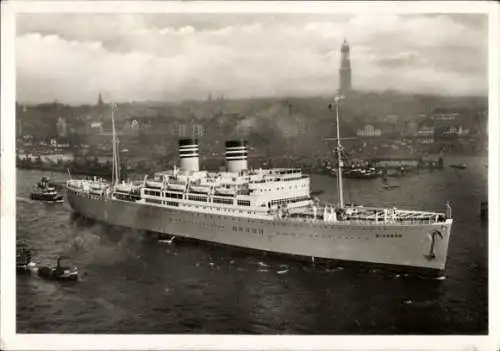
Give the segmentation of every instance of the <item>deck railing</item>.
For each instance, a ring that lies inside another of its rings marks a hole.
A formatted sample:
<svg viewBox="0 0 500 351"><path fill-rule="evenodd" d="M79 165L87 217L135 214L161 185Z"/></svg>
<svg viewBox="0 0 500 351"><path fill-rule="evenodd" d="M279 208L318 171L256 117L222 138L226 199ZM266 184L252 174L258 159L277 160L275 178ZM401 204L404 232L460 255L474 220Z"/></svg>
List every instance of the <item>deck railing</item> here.
<svg viewBox="0 0 500 351"><path fill-rule="evenodd" d="M379 226L391 224L392 225L398 225L396 224L404 225L431 224L440 223L444 223L445 219L441 221L434 218L428 218L414 219L408 218L396 220L389 219L385 220L384 219L380 219L376 221L372 219L358 219L346 218L335 220L326 220L321 217L289 217L285 216L280 219L285 221L289 220L299 222L318 223L347 225L351 224L368 225Z"/></svg>

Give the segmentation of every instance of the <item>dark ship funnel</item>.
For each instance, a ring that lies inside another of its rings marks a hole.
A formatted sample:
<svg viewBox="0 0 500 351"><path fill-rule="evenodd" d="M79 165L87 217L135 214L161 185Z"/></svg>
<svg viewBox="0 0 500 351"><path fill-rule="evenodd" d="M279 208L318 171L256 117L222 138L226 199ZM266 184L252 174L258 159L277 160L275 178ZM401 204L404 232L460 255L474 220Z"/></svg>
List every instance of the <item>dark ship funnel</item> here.
<svg viewBox="0 0 500 351"><path fill-rule="evenodd" d="M180 165L180 169L186 171L199 171L199 148L197 139L180 139L179 142L179 151Z"/></svg>
<svg viewBox="0 0 500 351"><path fill-rule="evenodd" d="M244 140L232 140L230 141L226 141L225 145L226 147L225 157L227 166L227 172L239 172L248 169L247 158L248 153L247 146L247 142Z"/></svg>

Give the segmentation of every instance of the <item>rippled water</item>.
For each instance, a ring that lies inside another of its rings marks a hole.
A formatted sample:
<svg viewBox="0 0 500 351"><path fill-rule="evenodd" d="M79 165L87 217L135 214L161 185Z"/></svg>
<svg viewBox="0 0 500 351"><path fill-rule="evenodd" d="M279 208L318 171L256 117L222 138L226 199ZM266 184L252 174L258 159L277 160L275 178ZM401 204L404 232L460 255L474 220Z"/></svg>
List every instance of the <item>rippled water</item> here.
<svg viewBox="0 0 500 351"><path fill-rule="evenodd" d="M397 180L401 187L388 191L383 189L381 180L348 180L345 187L346 199L367 205L382 205L434 210L444 210L445 201L449 200L453 208L454 223L445 280L425 280L373 270L338 267L327 268L294 261L286 257L272 257L245 254L225 248L190 242L158 243L140 232L90 222L73 215L68 205L48 205L28 200L30 189L43 174L38 171L17 171L17 237L33 248L36 262L53 264L56 255L67 254L84 273L81 281L74 283L44 281L36 276L17 276L17 333L165 333L317 334L486 334L488 329L488 292L487 226L481 224L479 214L480 202L487 199L487 177L486 158L460 158L448 162L465 162L469 169L459 170L449 168L431 173L423 172ZM335 200L335 178L312 176L313 189L326 190L320 197ZM52 174L53 179L64 180L65 174Z"/></svg>

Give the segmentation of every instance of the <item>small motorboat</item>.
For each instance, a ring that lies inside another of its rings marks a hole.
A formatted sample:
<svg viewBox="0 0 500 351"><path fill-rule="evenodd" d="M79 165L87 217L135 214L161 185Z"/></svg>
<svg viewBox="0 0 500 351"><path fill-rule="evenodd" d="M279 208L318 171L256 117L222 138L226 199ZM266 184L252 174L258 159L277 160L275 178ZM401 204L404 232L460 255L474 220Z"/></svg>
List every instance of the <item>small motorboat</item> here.
<svg viewBox="0 0 500 351"><path fill-rule="evenodd" d="M399 188L400 186L399 184L394 182L390 182L388 178L384 176L384 178L382 180L383 184L383 188L386 190L390 190L395 188Z"/></svg>
<svg viewBox="0 0 500 351"><path fill-rule="evenodd" d="M77 267L73 267L73 268L62 266L61 263L62 260L68 258L64 256L59 256L57 259L57 263L56 267L44 266L40 266L37 271L39 276L47 279L56 280L74 281L78 280L79 271Z"/></svg>
<svg viewBox="0 0 500 351"><path fill-rule="evenodd" d="M175 239L175 236L173 235L171 236L167 239L165 237L161 236L159 236L158 241L161 243L165 243L171 245Z"/></svg>
<svg viewBox="0 0 500 351"><path fill-rule="evenodd" d="M32 200L42 201L48 203L60 203L64 202L63 196L57 193L54 185L50 183L50 178L43 176L36 186L34 186L30 196Z"/></svg>
<svg viewBox="0 0 500 351"><path fill-rule="evenodd" d="M279 266L279 270L275 273L279 274L283 274L287 273L290 269L288 265L282 264Z"/></svg>
<svg viewBox="0 0 500 351"><path fill-rule="evenodd" d="M462 163L463 164L451 164L450 166L451 168L460 169L466 169L467 167L466 165Z"/></svg>
<svg viewBox="0 0 500 351"><path fill-rule="evenodd" d="M387 190L390 190L395 188L399 188L401 186L397 184L384 184L383 188Z"/></svg>

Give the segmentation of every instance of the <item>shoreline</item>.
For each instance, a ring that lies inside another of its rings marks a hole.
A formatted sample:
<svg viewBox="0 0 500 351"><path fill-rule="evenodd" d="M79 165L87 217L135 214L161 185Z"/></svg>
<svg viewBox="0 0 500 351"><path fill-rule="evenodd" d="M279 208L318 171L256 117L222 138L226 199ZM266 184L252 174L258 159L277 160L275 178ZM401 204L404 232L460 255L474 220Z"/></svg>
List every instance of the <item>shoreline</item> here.
<svg viewBox="0 0 500 351"><path fill-rule="evenodd" d="M71 175L86 176L95 176L105 178L111 178L111 169L108 171L104 168L91 169L91 168L81 169L85 167L72 168L75 166L67 165L35 164L28 165L30 166L17 164L16 162L16 169L25 170L44 171L64 174L68 174L68 169ZM139 169L137 170L132 169L125 171L125 174L131 177L156 172L156 170L147 170ZM331 176L326 170L318 169L308 169L308 167L301 167L308 174ZM445 155L445 161L447 157L458 158L488 158L488 154L470 155L458 155ZM444 169L449 167L449 162L446 162Z"/></svg>

